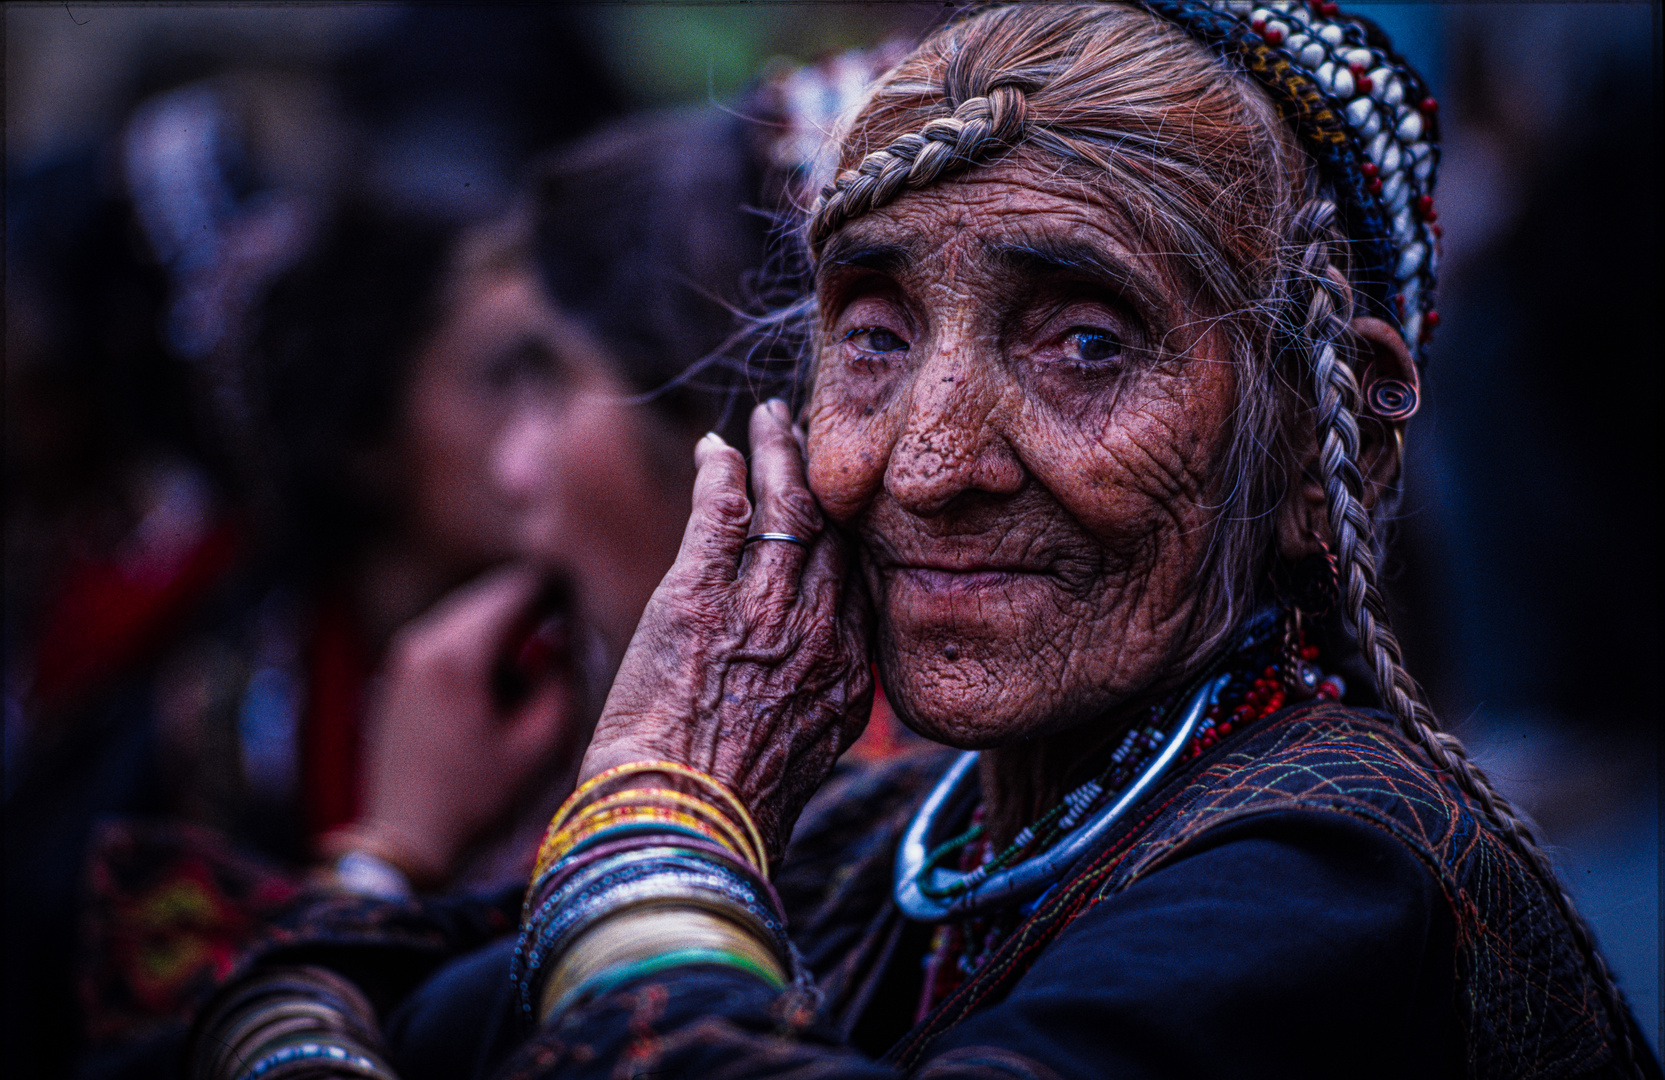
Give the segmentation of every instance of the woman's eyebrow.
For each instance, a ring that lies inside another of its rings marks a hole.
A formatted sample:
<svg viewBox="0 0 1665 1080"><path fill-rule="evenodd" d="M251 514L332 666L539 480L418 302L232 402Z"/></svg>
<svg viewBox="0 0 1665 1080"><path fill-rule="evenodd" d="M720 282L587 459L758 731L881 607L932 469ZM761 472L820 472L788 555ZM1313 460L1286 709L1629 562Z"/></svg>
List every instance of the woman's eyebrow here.
<svg viewBox="0 0 1665 1080"><path fill-rule="evenodd" d="M984 246L988 258L1009 270L1037 277L1083 277L1108 287L1150 310L1161 311L1167 308L1161 292L1146 274L1127 261L1090 244L1074 240L1036 238L1019 242L1005 241L988 241Z"/></svg>
<svg viewBox="0 0 1665 1080"><path fill-rule="evenodd" d="M846 234L835 237L829 241L820 258L817 269L821 271L833 268L865 269L887 274L895 274L917 260L916 245L892 242L880 243L863 243L860 238Z"/></svg>

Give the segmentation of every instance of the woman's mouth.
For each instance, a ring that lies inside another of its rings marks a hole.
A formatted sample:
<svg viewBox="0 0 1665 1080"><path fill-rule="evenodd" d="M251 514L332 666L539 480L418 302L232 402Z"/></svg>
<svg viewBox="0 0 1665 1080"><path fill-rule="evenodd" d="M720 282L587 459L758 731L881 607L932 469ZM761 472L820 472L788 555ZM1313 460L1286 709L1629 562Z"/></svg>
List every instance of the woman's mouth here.
<svg viewBox="0 0 1665 1080"><path fill-rule="evenodd" d="M931 560L917 562L893 563L883 568L883 574L890 580L892 588L899 588L925 597L936 596L944 598L975 596L1005 592L1036 584L1050 575L1044 570L1029 566L970 560Z"/></svg>
<svg viewBox="0 0 1665 1080"><path fill-rule="evenodd" d="M1025 580L1044 576L1041 572L1019 567L984 565L953 567L922 565L896 565L888 569L888 574L921 590L938 593L967 593L1008 588Z"/></svg>

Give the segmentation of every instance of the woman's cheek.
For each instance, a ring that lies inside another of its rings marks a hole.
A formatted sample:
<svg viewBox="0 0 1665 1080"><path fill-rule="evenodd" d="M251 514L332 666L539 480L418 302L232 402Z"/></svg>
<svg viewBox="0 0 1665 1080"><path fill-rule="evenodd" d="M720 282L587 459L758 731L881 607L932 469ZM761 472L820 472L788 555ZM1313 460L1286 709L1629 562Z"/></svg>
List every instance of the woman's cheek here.
<svg viewBox="0 0 1665 1080"><path fill-rule="evenodd" d="M1132 538L1160 531L1194 532L1212 515L1210 507L1219 501L1217 465L1230 428L1229 417L1207 407L1210 402L1180 402L1157 395L1116 410L1095 438L1083 438L1072 467L1061 471L1054 491L1086 527L1102 538Z"/></svg>
<svg viewBox="0 0 1665 1080"><path fill-rule="evenodd" d="M817 386L806 414L808 454L806 471L809 488L826 513L834 520L844 522L856 517L881 489L892 440L887 434L888 418L882 410L823 383Z"/></svg>

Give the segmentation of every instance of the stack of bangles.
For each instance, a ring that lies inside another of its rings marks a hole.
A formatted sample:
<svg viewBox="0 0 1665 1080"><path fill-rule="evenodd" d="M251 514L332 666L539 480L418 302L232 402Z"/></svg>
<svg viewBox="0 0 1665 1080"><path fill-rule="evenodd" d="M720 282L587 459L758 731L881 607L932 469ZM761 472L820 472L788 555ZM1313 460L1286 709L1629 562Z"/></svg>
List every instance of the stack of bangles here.
<svg viewBox="0 0 1665 1080"><path fill-rule="evenodd" d="M233 984L204 1011L188 1052L188 1080L366 1080L397 1080L383 1056L374 1009L353 984L323 968L298 966L268 971Z"/></svg>
<svg viewBox="0 0 1665 1080"><path fill-rule="evenodd" d="M779 899L770 884L766 849L753 820L740 800L717 780L687 766L665 761L640 761L607 770L581 785L552 818L535 863L511 971L516 997L527 1018L541 1022L637 977L688 964L715 964L746 971L781 990L798 972ZM666 775L697 790L699 795L663 786L618 789L623 781L646 774Z"/></svg>

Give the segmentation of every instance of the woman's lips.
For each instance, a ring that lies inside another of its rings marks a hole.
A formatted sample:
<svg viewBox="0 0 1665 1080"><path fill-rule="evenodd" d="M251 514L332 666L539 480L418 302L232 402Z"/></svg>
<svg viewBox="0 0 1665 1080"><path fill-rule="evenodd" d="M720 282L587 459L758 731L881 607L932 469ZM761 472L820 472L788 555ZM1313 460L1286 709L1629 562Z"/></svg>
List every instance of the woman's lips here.
<svg viewBox="0 0 1665 1080"><path fill-rule="evenodd" d="M1043 572L1022 567L979 565L956 567L899 564L888 567L887 572L898 584L910 586L928 594L958 595L1008 589L1015 585L1037 580L1045 576Z"/></svg>

